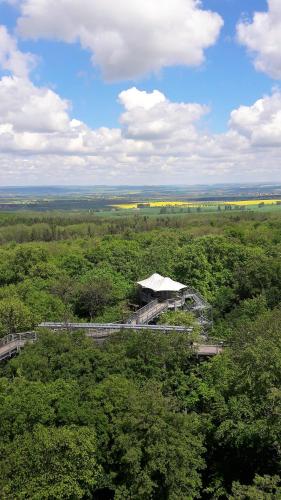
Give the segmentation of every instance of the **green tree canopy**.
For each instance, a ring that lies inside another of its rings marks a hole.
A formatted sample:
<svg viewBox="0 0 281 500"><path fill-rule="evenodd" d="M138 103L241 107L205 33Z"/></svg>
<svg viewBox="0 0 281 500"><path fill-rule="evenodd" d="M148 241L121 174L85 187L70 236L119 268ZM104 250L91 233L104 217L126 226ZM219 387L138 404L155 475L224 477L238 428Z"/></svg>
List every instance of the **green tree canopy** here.
<svg viewBox="0 0 281 500"><path fill-rule="evenodd" d="M29 308L23 303L20 299L11 297L11 298L4 299L0 300L0 330L3 335L22 331L26 331L34 327L35 319Z"/></svg>
<svg viewBox="0 0 281 500"><path fill-rule="evenodd" d="M0 446L0 465L1 469L0 482L0 490L2 498L12 498L16 499L31 498L40 500L84 498L90 497L101 478L101 468L97 465L96 454L96 439L94 429L83 427L65 427L55 428L36 425L33 430L17 437L13 442Z"/></svg>

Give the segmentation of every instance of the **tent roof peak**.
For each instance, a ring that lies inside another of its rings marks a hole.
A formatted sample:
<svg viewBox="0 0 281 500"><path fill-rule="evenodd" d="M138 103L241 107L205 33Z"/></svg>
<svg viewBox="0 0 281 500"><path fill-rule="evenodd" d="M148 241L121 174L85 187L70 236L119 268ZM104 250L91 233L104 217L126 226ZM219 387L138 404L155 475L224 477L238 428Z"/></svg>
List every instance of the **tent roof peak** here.
<svg viewBox="0 0 281 500"><path fill-rule="evenodd" d="M188 288L184 284L177 282L168 277L164 277L157 273L154 273L148 278L144 280L137 282L141 287L149 289L155 291L153 292L168 291L179 291L185 288Z"/></svg>

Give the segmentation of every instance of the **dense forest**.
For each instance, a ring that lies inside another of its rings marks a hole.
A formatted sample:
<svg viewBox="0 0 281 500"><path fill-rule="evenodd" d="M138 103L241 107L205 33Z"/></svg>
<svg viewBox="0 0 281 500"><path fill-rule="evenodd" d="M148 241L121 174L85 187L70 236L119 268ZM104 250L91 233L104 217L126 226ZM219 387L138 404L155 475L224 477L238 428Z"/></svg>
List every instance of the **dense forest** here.
<svg viewBox="0 0 281 500"><path fill-rule="evenodd" d="M97 345L81 333L62 333L40 332L37 343L25 347L21 354L0 365L0 499L87 499L186 500L195 498L212 499L262 499L281 498L281 218L278 213L235 212L231 213L117 217L102 217L81 213L33 213L1 214L0 222L0 335L34 329L42 321L86 320L112 322L125 320L137 304L136 281L157 272L195 288L212 304L214 324L209 337L224 340L227 347L221 355L203 361L192 354L189 333L121 332L102 345Z"/></svg>

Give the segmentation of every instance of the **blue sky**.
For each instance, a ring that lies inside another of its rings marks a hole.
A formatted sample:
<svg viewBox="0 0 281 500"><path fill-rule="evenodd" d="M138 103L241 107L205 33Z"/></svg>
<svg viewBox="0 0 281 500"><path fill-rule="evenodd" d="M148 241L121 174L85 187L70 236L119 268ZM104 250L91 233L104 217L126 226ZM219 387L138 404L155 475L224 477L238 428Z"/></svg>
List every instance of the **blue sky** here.
<svg viewBox="0 0 281 500"><path fill-rule="evenodd" d="M237 180L236 170L239 170L238 178L242 180L250 180L251 175L256 177L256 173L243 169L245 156L247 153L250 162L256 163L256 157L260 156L261 169L257 180L263 180L268 177L272 180L281 180L280 169L276 162L276 134L279 138L281 130L274 128L274 144L270 144L268 133L270 127L276 126L276 111L266 118L271 122L264 124L261 117L250 131L247 127L249 120L248 115L246 125L244 115L240 108L245 105L251 118L256 112L253 107L257 101L278 92L280 63L275 54L258 54L260 40L269 36L266 26L264 32L259 33L254 21L254 13L261 12L276 19L276 12L272 13L270 9L276 8L276 0L271 0L273 6L265 0L203 0L199 6L194 0L177 0L179 9L186 3L191 6L192 10L210 11L213 16L219 15L221 19L221 27L217 18L217 35L211 34L212 29L208 24L205 30L210 29L210 39L203 48L204 61L194 64L188 62L193 58L191 46L189 59L185 59L181 47L175 48L173 56L175 61L180 60L185 62L177 64L177 62L165 63L159 69L158 59L162 60L157 52L151 64L152 70L145 70L128 79L127 75L133 60L124 61L120 59L120 69L115 61L113 77L102 76L109 70L103 49L98 53L99 42L91 40L92 34L100 28L93 19L92 33L87 23L87 15L83 18L83 6L91 8L85 0L80 4L76 0L72 0L72 5L77 4L77 10L81 4L81 13L76 10L85 24L81 29L88 30L87 37L79 33L74 40L69 40L71 33L70 23L75 23L75 18L61 19L63 25L65 20L66 29L58 28L55 19L62 11L54 12L54 21L51 15L44 25L44 14L31 14L24 10L32 0L19 0L16 6L7 1L0 0L0 25L6 29L6 33L17 45L17 51L24 56L29 53L36 57L36 63L29 72L28 80L34 87L36 93L41 88L49 89L62 101L66 99L70 104L67 112L69 120L74 119L80 121L94 133L102 127L112 130L119 129L128 146L128 141L151 141L153 149L155 137L148 140L148 130L154 129L160 118L151 123L151 108L146 109L147 116L137 114L135 108L140 105L135 103L133 111L128 108L128 99L118 100L119 94L135 87L149 95L155 89L164 95L168 103L195 103L209 108L209 113L201 111L197 130L207 134L204 138L212 147L210 158L210 181ZM153 175L144 169L133 166L137 184L145 177L153 183L157 183L156 168L159 172L159 183L164 170L165 183L174 177L181 179L184 168L182 159L186 154L186 181L191 182L190 166L193 157L199 174L195 176L197 182L204 179L206 170L205 156L202 152L204 167L200 172L200 155L196 144L186 152L182 152L182 146L176 146L177 153L169 154L169 158L175 156L175 163L181 166L172 168L173 161L166 156L165 163L166 167L161 170L160 160L155 163L155 168L151 166ZM96 157L101 155L91 149L89 155L84 151L70 155L68 147L65 147L65 154L59 153L63 158L64 166L67 162L67 154L73 158L73 168L68 168L72 182L81 179L81 166L86 157L84 182L103 181L102 164L107 162L102 155L97 167ZM225 150L221 153L221 167L213 173L214 158L218 153L213 150L221 146L222 141L229 143L230 138L225 136L229 131L230 119L233 125L233 134L241 134L236 138L238 147L244 148L241 157L237 158L237 168L227 159ZM30 152L28 148L19 154L25 154L26 164L30 163L31 167L27 178L33 183L38 183L35 177L41 149ZM12 78L17 75L17 70L11 70L7 61L10 55L6 56L1 69L1 37L0 40L0 75ZM145 155L153 166L152 156L162 157L158 151L159 139L157 135L157 151L149 156L145 147L137 144L137 150L143 149ZM163 111L165 118L161 115L162 124L167 131L170 124L163 122L168 119L169 113L176 113L176 108L168 108ZM140 65L147 53L141 54L141 46L144 40L138 39L136 43ZM114 183L119 174L115 171L107 177L108 172L105 168L105 182ZM246 35L237 36L237 26L240 21L246 26ZM140 127L142 132L133 131L132 120L144 120ZM49 148L45 162L58 153L56 148ZM95 15L102 17L102 0L92 0L100 8ZM194 133L193 124L190 132L187 125L182 131L181 136ZM266 171L267 152L273 165L270 171ZM95 147L100 153L100 145L104 140L95 137ZM45 169L42 179L46 182L53 175ZM126 25L126 20L119 23L126 34L130 27ZM263 69L257 68L256 61L259 55L262 60ZM171 151L171 146L165 138L165 149ZM94 64L91 57L97 57L102 62ZM219 136L219 145L213 145L215 136ZM173 10L173 0L165 0L169 10L169 2ZM179 36L184 36L183 27L179 26ZM160 0L152 0L153 5L160 5ZM252 143L246 146L245 142L251 136ZM58 176L58 182L63 182L63 174ZM161 35L165 46L165 29ZM81 164L75 173L75 163L79 164L79 160ZM133 115L122 118L124 112ZM197 142L202 141L203 137L198 135ZM114 15L109 24L114 26ZM47 7L48 13L48 0L43 0ZM142 36L142 32L136 33L136 37ZM269 109L273 104L266 101ZM129 13L134 22L133 11ZM149 24L144 28L153 30ZM127 0L122 0L125 9ZM235 119L230 118L234 110ZM50 10L54 7L49 0ZM15 158L14 166L20 161ZM280 28L281 26L281 5L280 7ZM186 114L185 122L190 123ZM155 25L155 33L160 28ZM177 38L177 28L173 36ZM198 37L194 28L194 38ZM107 13L104 19L109 22ZM21 183L22 172L18 177ZM175 17L175 28L178 21ZM143 132L146 123L147 131ZM12 152L15 156L18 149ZM249 24L244 24L246 18ZM165 53L160 56L165 59ZM6 183L3 175L2 182ZM142 6L145 10L145 1ZM135 179L130 177L130 182ZM156 106L160 106L157 100ZM31 127L27 123L27 129ZM137 103L139 99L136 94Z"/></svg>
<svg viewBox="0 0 281 500"><path fill-rule="evenodd" d="M79 44L69 45L61 42L47 41L21 41L19 45L21 49L38 55L40 62L33 76L34 80L43 85L50 85L63 97L70 100L73 105L72 115L85 122L91 127L108 126L112 127L117 126L121 108L117 101L117 97L120 91L133 84L144 90L150 91L156 88L162 91L170 100L198 102L210 105L213 111L210 123L212 130L219 132L225 130L230 111L241 104L249 105L265 93L269 92L275 83L269 77L255 71L244 48L236 42L236 24L242 16L252 17L253 12L266 10L267 4L266 0L204 0L203 4L204 8L217 12L221 15L225 23L217 44L206 51L207 59L203 66L196 68L179 67L163 69L158 76L150 75L134 80L123 81L115 84L105 83L102 78L99 69L92 66L89 51L81 50ZM12 32L15 28L17 19L17 10L6 4L0 4L0 14L1 24L5 24Z"/></svg>

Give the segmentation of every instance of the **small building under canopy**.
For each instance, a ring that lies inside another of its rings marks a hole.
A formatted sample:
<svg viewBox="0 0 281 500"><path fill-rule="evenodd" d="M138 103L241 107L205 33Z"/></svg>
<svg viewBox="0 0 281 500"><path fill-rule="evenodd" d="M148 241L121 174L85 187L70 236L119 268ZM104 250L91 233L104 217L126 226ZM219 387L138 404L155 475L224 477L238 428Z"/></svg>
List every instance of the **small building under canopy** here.
<svg viewBox="0 0 281 500"><path fill-rule="evenodd" d="M138 282L138 285L142 288L140 293L142 302L148 302L152 300L157 298L161 300L165 300L176 297L176 296L182 294L180 293L188 287L181 283L177 282L173 280L168 277L164 277L157 273L155 273L146 279Z"/></svg>

